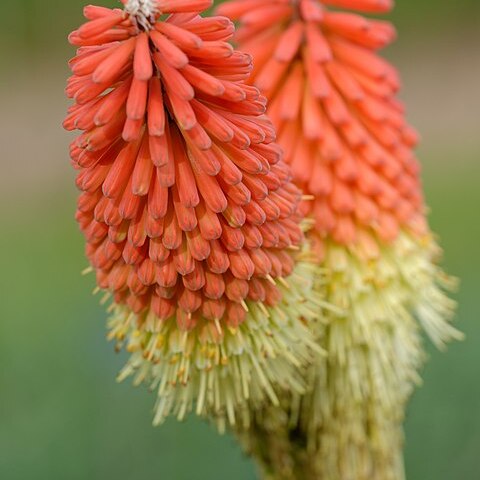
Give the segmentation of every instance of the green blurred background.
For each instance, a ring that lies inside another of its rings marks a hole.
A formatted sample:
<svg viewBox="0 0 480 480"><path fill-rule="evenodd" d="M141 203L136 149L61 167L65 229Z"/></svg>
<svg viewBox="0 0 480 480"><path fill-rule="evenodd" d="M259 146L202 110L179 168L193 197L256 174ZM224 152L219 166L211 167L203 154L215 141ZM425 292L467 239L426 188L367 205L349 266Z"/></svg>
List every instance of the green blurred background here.
<svg viewBox="0 0 480 480"><path fill-rule="evenodd" d="M172 421L160 429L151 428L152 395L129 384L117 385L114 380L123 360L104 339L105 313L91 294L93 278L79 276L85 265L82 240L73 219L76 193L67 148L71 137L60 129L67 103L62 94L67 73L66 61L74 52L66 43L66 34L81 22L82 1L2 0L0 19L0 168L0 214L1 222L0 251L0 480L129 479L196 480L254 480L254 466L244 458L231 437L219 437L206 425L194 419L181 426ZM446 268L461 278L459 325L467 334L467 340L443 354L431 350L431 360L424 372L424 385L416 394L408 411L406 459L409 480L478 480L480 476L480 418L478 273L480 269L479 178L480 131L479 126L480 96L480 1L399 0L393 17L400 31L400 41L385 53L401 68L404 80L403 98L408 102L410 118L423 134L422 157L427 198L432 208L431 223L440 236L446 251Z"/></svg>

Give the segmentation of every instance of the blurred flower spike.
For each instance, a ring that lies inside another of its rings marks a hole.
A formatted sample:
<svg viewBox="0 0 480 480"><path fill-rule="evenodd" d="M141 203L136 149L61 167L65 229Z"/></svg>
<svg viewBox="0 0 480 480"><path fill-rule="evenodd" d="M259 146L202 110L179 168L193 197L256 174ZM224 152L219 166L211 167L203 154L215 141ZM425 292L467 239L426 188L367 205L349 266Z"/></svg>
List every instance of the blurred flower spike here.
<svg viewBox="0 0 480 480"><path fill-rule="evenodd" d="M326 326L318 323L318 335L328 355L306 374L313 391L302 398L284 393L282 408L263 409L243 439L274 479L397 480L403 479L402 428L405 406L415 384L424 358L420 325L438 347L462 336L449 323L456 305L443 293L455 285L437 265L441 253L427 224L418 163L413 151L418 141L417 133L405 122L404 109L396 97L400 82L396 70L375 52L396 38L391 23L345 11L349 9L372 14L387 12L394 3L390 0L231 0L220 5L217 12L239 22L236 43L254 58L254 72L248 81L269 99L268 110L296 184L315 200L303 204L304 212L316 222L309 233L323 277L317 288L326 301L338 309L331 310Z"/></svg>
<svg viewBox="0 0 480 480"><path fill-rule="evenodd" d="M211 0L127 0L123 10L89 6L83 11L88 21L68 37L79 49L70 65L73 72L65 92L75 101L63 126L84 131L71 144L72 165L78 170L77 185L82 192L78 202L77 219L87 241L86 253L96 274L98 286L113 296L109 335L132 354L120 377L134 376L137 383L146 382L159 391L154 422L159 424L171 413L182 419L191 411L216 418L222 429L226 422L248 424L252 405L280 402L275 392L283 388L302 393L306 388L297 370L313 361L320 351L307 324L318 316L319 303L312 291L314 270L302 245L300 190L291 183L291 175L275 142L275 130L264 114L267 100L246 81L252 69L251 56L233 49L228 42L235 30L231 21L224 17L201 17L200 12L211 6Z"/></svg>

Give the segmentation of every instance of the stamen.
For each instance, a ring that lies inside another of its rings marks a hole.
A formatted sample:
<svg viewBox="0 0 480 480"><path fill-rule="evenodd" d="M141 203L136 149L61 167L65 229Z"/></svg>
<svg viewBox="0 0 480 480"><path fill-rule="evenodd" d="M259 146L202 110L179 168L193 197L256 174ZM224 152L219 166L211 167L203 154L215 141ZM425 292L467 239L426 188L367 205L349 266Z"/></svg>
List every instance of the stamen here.
<svg viewBox="0 0 480 480"><path fill-rule="evenodd" d="M92 267L91 266L86 268L80 273L84 276L85 276L93 272L94 271Z"/></svg>

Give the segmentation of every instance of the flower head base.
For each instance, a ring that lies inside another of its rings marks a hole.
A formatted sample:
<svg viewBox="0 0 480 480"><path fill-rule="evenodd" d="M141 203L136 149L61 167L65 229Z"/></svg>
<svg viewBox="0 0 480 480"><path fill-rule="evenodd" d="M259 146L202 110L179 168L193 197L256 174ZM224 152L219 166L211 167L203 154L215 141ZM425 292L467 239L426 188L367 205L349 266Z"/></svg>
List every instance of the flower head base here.
<svg viewBox="0 0 480 480"><path fill-rule="evenodd" d="M192 410L202 417L208 413L217 425L220 431L224 431L226 421L231 425L247 426L251 423L250 412L263 406L266 394L269 404L280 405L276 390L284 388L306 393L306 386L298 374L298 369L311 362L311 351L320 351L303 324L294 320L300 315L313 322L318 314L305 300L304 289L311 290L312 264L299 264L291 282L299 285L297 289L285 284L278 286L284 299L274 307L265 307L262 303L247 301L246 305L249 311L249 318L237 328L222 329L219 321L204 323L202 327L189 332L179 330L173 322L160 322L153 312L147 312L141 320L146 327L138 329L138 318L126 307L116 307L109 325L112 337L120 340L126 337L127 350L133 354L119 376L120 380L133 375L135 383L146 382L159 392L155 412L154 424L159 425L172 413L180 421ZM292 345L292 337L297 340Z"/></svg>
<svg viewBox="0 0 480 480"><path fill-rule="evenodd" d="M138 377L159 383L159 416L174 410L182 418L198 399L197 411L223 417L227 414L231 423L247 401L272 397L272 383L302 390L293 369L311 360L315 347L303 322L313 315L315 296L309 297L311 267L296 264L303 235L300 226L300 190L290 183L290 174L275 143L274 129L264 114L266 101L255 88L244 83L251 71L251 57L233 49L227 42L234 30L231 21L223 17L201 18L198 11L210 5L211 1L161 0L154 2L126 2L127 14L121 10L87 6L84 13L89 21L71 34L70 41L80 49L70 64L74 74L68 82L67 94L75 100L64 127L85 131L70 145L73 164L79 171L76 184L83 191L78 204L77 219L87 240L87 255L96 272L99 287L112 293L115 305L110 334L134 353L125 373L138 369ZM181 400L181 407L173 407L173 399ZM242 379L241 389L233 376ZM299 270L306 280L299 282ZM147 18L150 26L141 25Z"/></svg>
<svg viewBox="0 0 480 480"><path fill-rule="evenodd" d="M327 313L325 320L326 328L320 343L329 355L310 367L305 378L311 389L306 395L279 394L282 407L266 406L254 414L250 429L237 431L245 449L254 455L264 470L277 480L306 479L404 480L403 451L404 434L401 427L405 414L405 406L420 378L418 373L425 359L420 327L424 328L439 347L443 347L445 339L460 339L462 335L446 322L454 316L455 304L444 292L452 289L452 283L434 263L438 250L432 239L419 239L414 235L402 233L396 242L382 249L382 256L365 263L358 254L330 241L323 264L325 275L317 290L338 310Z"/></svg>

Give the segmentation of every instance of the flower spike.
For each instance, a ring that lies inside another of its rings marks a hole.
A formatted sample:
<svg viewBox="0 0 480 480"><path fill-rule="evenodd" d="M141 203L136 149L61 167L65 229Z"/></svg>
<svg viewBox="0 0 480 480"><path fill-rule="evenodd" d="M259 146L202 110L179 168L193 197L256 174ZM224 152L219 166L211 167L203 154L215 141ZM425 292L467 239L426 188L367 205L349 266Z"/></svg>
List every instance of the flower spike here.
<svg viewBox="0 0 480 480"><path fill-rule="evenodd" d="M69 36L71 44L78 46L77 56L69 63L73 72L65 92L75 101L63 126L83 131L70 147L72 162L78 172L77 185L82 192L78 202L77 219L87 241L87 255L96 273L98 285L113 296L108 336L133 354L119 377L134 376L137 383L145 381L158 390L155 423L160 423L171 413L181 419L193 409L200 415L210 414L222 424L248 423L248 403L259 405L264 401L279 403L274 387L305 391L297 370L312 361L320 351L305 323L316 317L312 283L313 269L302 250L303 235L300 225L300 190L290 182L291 176L275 140L274 127L264 115L267 102L255 87L245 84L252 69L251 56L235 50L227 42L235 30L231 21L224 17L203 18L199 15L212 1L190 0L127 0L124 10L90 6L85 8L87 22Z"/></svg>
<svg viewBox="0 0 480 480"><path fill-rule="evenodd" d="M375 52L395 39L395 31L390 23L344 10L349 9L374 14L388 11L394 3L388 0L232 0L219 5L218 12L240 22L236 38L240 48L254 56L254 71L248 81L269 98L268 110L296 182L312 200L302 206L315 225L308 235L314 246L322 278L316 289L332 307L326 323L314 325L319 342L329 354L309 370L307 381L313 391L302 398L284 392L282 408L261 409L249 431L242 434L246 444L274 478L382 480L403 480L402 442L402 422L407 401L418 379L418 371L424 360L420 325L438 347L462 336L449 323L456 305L443 292L452 288L452 281L438 268L439 250L427 224L418 165L413 150L419 140L416 132L405 122L404 109L396 97L400 82L396 70Z"/></svg>

